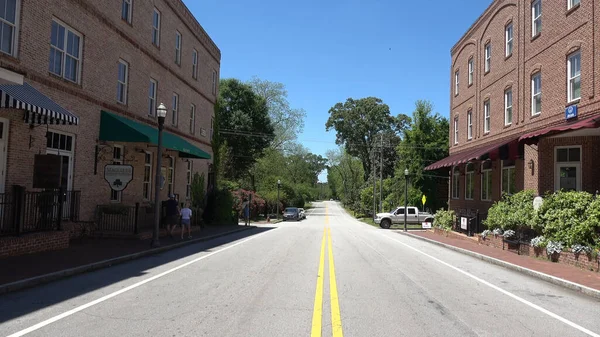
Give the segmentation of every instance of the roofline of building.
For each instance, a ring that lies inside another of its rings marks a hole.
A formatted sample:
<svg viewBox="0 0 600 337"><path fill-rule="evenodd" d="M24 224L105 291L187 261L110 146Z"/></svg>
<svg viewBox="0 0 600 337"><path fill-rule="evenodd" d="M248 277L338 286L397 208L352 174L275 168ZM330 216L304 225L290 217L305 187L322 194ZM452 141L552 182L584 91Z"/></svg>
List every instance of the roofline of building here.
<svg viewBox="0 0 600 337"><path fill-rule="evenodd" d="M491 12L492 8L505 0L493 0L490 4L484 11L467 30L461 37L453 46L450 51L452 56L458 47L468 38L471 36L471 35L482 22L484 22L484 18Z"/></svg>
<svg viewBox="0 0 600 337"><path fill-rule="evenodd" d="M183 14L178 12L177 8L172 8L173 11L180 16L181 21L190 25L190 27L188 27L192 33L196 35L197 39L203 44L207 43L210 46L203 46L207 49L211 48L214 50L208 50L210 54L214 53L213 58L214 56L216 60L220 65L221 56L221 52L219 48L202 26L183 1L184 0L166 0L167 4L171 5L173 4L178 5L179 9L183 10Z"/></svg>

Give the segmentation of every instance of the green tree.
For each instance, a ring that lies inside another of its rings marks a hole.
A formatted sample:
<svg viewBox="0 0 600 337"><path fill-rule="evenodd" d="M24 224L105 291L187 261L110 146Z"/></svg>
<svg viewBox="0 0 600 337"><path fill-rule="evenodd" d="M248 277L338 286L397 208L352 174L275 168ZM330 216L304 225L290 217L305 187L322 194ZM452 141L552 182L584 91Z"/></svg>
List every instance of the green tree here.
<svg viewBox="0 0 600 337"><path fill-rule="evenodd" d="M336 129L336 144L343 145L349 154L360 159L363 167L364 180L365 182L368 178L372 168L373 152L378 140L381 142L380 135L395 135L398 131L402 130L407 121L407 117L403 115L396 117L391 116L389 108L381 99L374 97L366 97L368 98L355 99L349 98L343 103L336 103L329 111L330 115L326 124L326 130ZM389 151L384 151L385 155L394 160L395 154Z"/></svg>
<svg viewBox="0 0 600 337"><path fill-rule="evenodd" d="M235 164L225 166L225 176L231 179L237 179L247 174L252 165L262 156L265 149L269 147L274 138L274 129L271 123L266 102L263 98L255 94L250 86L235 79L222 79L220 85L218 104L218 119L221 139L227 144L230 154Z"/></svg>
<svg viewBox="0 0 600 337"><path fill-rule="evenodd" d="M204 173L200 174L196 172L193 177L191 185L191 196L192 206L204 209L205 207L205 199L206 195L205 182L205 177Z"/></svg>
<svg viewBox="0 0 600 337"><path fill-rule="evenodd" d="M342 148L335 150L331 150L326 153L328 161L328 184L337 197L341 199L344 204L353 207L360 202L360 197L361 189L364 184L364 173L361 161L357 158L352 156Z"/></svg>
<svg viewBox="0 0 600 337"><path fill-rule="evenodd" d="M297 137L303 130L306 114L304 110L291 108L287 98L288 94L284 84L261 79L254 77L248 83L256 94L264 99L268 108L269 115L273 126L275 135L271 144L272 147L279 149L290 143L295 141Z"/></svg>
<svg viewBox="0 0 600 337"><path fill-rule="evenodd" d="M424 167L448 156L448 144L449 124L448 119L437 113L432 113L433 107L431 103L420 99L415 105L412 120L404 130L402 139L397 148L397 154L398 158L396 175L399 185L404 186L404 170L408 168L410 175L410 184L414 190L411 194L413 198L409 198L409 203L416 206L421 205L422 194L426 195L428 200L427 205L435 210L445 205L439 204L437 196L437 188L441 178L443 183L447 183L446 177L436 177L434 173L424 171Z"/></svg>

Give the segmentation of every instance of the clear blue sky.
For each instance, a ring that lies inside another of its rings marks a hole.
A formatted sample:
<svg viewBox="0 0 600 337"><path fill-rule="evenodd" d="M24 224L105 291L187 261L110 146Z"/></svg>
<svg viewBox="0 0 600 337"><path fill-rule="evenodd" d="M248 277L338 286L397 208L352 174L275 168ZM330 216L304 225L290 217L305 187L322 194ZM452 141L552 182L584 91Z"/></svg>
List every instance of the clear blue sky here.
<svg viewBox="0 0 600 337"><path fill-rule="evenodd" d="M328 118L328 111L335 103L344 101L348 98L378 97L388 104L393 115L401 113L412 114L415 100L426 99L433 103L436 112L449 116L450 49L491 2L491 0L444 0L422 1L386 0L302 0L292 1L270 0L253 1L243 0L183 0L221 50L221 78L233 77L246 81L255 75L262 79L284 83L287 87L292 107L305 109L307 114L304 131L297 139L314 153L324 155L328 149L336 148L334 131L325 133L325 123ZM324 172L320 180L327 180Z"/></svg>

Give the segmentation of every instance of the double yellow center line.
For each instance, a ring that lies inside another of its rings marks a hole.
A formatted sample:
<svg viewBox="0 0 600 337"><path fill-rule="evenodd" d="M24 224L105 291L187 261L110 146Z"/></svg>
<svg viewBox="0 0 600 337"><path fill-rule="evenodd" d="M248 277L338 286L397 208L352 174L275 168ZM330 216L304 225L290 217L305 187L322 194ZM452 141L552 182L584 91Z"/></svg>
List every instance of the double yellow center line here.
<svg viewBox="0 0 600 337"><path fill-rule="evenodd" d="M329 277L332 330L333 337L343 337L340 311L335 273L331 235L331 229L325 226L322 240L318 272L314 306L312 324L311 337L322 337L322 331L323 299L324 274L325 256L325 251L326 241L328 244L328 255ZM329 224L329 219L326 206L325 223Z"/></svg>

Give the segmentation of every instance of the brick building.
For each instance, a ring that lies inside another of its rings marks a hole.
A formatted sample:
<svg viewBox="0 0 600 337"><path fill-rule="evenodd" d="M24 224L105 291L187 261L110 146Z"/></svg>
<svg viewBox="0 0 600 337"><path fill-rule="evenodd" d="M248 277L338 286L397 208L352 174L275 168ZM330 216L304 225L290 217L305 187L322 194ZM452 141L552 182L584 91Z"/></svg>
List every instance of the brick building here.
<svg viewBox="0 0 600 337"><path fill-rule="evenodd" d="M0 107L0 193L8 195L15 184L33 191L34 159L37 154L55 154L62 157L61 188L79 191L79 220L92 221L97 205L116 204L133 205L137 202L148 206L153 202L157 128L156 109L161 102L167 106L162 172L166 182L160 192L163 200L172 192L182 201L189 197L191 176L195 172L203 173L210 179L213 109L217 94L220 65L220 51L181 0L109 0L105 1L79 0L7 0L0 3L0 75L1 102ZM123 192L112 192L103 175L105 164L128 164L134 167L134 178ZM10 231L9 224L3 219L4 232ZM66 208L73 207L67 199Z"/></svg>
<svg viewBox="0 0 600 337"><path fill-rule="evenodd" d="M449 207L462 214L485 214L494 201L499 200L503 193L512 193L529 188L540 194L561 189L595 192L600 188L600 175L593 162L600 160L600 95L600 56L598 52L600 45L600 5L590 0L494 0L451 50L450 89L451 101L450 136L450 156L425 169L445 171L450 177Z"/></svg>

